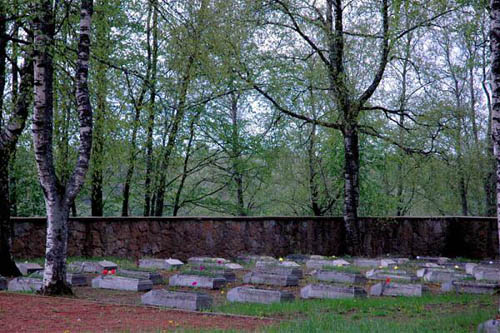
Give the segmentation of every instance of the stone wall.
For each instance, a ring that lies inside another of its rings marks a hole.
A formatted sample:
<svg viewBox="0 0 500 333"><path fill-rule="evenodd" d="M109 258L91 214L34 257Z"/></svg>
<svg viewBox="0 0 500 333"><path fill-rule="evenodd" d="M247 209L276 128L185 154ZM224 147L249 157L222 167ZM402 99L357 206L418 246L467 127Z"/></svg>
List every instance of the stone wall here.
<svg viewBox="0 0 500 333"><path fill-rule="evenodd" d="M70 219L69 256L113 256L135 258L146 256L187 258L198 255L220 256L230 258L244 253L263 254L275 256L282 256L292 253L305 253L329 255L344 255L345 243L343 220L339 217L165 217L161 218L141 217L87 217ZM497 256L497 237L496 218L464 217L398 217L396 218L360 218L359 225L363 241L363 251L365 256L375 256L389 254L406 256L427 255L442 255L452 257L486 258ZM46 223L44 218L14 218L15 237L13 244L13 253L18 258L44 257Z"/></svg>

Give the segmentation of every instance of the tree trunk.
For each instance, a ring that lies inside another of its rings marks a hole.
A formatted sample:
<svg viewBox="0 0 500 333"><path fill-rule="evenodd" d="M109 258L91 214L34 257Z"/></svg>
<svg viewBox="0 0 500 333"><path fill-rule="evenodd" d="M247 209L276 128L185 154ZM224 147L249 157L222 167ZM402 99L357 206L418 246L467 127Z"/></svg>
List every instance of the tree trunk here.
<svg viewBox="0 0 500 333"><path fill-rule="evenodd" d="M491 0L490 4L491 8L490 18L491 17L490 39L491 51L491 71L492 93L492 131L494 147L494 153L496 161L496 187L497 222L499 246L500 251L500 0Z"/></svg>
<svg viewBox="0 0 500 333"><path fill-rule="evenodd" d="M359 203L359 151L358 132L356 126L346 126L343 132L344 146L344 156L345 160L344 169L344 220L346 231L347 253L353 255L357 255L361 253L361 245L359 237L358 218L357 210Z"/></svg>
<svg viewBox="0 0 500 333"><path fill-rule="evenodd" d="M153 19L152 28L153 42L152 51L149 41L149 35L148 38L148 53L150 53L152 58L151 83L150 82L151 90L151 96L149 106L146 146L146 163L144 209L144 216L148 216L152 214L153 210L151 206L153 163L153 132L155 117L156 83L157 71L158 49L158 12L155 0L151 0L150 4L153 11Z"/></svg>
<svg viewBox="0 0 500 333"><path fill-rule="evenodd" d="M57 178L54 165L52 141L53 111L53 67L52 50L55 31L55 19L52 7L52 1L46 0L36 4L36 14L34 20L34 58L35 68L34 75L35 97L35 104L32 129L35 154L38 170L39 180L43 190L47 214L47 231L45 268L42 288L40 293L48 295L72 294L71 288L66 281L66 264L68 229L68 220L71 207L84 182L85 175L88 169L92 144L92 112L88 89L88 68L90 48L90 30L92 10L92 0L82 0L80 15L80 35L78 43L78 55L76 73L76 98L80 124L79 129L80 143L76 165L68 183L63 187Z"/></svg>
<svg viewBox="0 0 500 333"><path fill-rule="evenodd" d="M238 108L239 94L233 93L231 95L231 118L232 126L231 141L232 152L231 150L232 173L233 173L232 177L236 186L237 210L237 214L240 216L246 216L247 214L245 207L244 201L243 180L243 174L241 170L241 151L239 127L238 112Z"/></svg>
<svg viewBox="0 0 500 333"><path fill-rule="evenodd" d="M309 143L308 152L309 176L309 185L310 193L311 207L312 211L315 216L322 216L322 211L321 206L319 203L319 197L317 181L316 182L317 173L315 167L317 162L315 156L315 150L316 128L316 124L313 123L312 126Z"/></svg>
<svg viewBox="0 0 500 333"><path fill-rule="evenodd" d="M180 125L184 117L188 89L191 81L191 69L194 62L194 56L189 56L184 74L181 81L178 102L172 125L169 133L167 143L161 165L158 171L160 173L157 191L156 192L155 216L162 216L163 214L164 198L166 182L166 174L169 168L171 155L173 152L177 137Z"/></svg>

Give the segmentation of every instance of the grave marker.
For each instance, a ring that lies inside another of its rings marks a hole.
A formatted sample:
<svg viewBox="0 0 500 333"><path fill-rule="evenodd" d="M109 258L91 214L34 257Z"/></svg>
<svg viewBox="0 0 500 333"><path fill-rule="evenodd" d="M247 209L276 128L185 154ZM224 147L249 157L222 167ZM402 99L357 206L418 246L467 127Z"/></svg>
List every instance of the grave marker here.
<svg viewBox="0 0 500 333"><path fill-rule="evenodd" d="M245 275L243 279L244 283L257 284L273 285L280 286L298 286L298 278L293 275L281 275L271 274L255 271L257 272L250 272Z"/></svg>
<svg viewBox="0 0 500 333"><path fill-rule="evenodd" d="M187 287L198 288L219 289L225 286L226 282L227 282L225 278L219 277L214 277L199 275L191 275L177 274L169 277L169 286L180 286Z"/></svg>
<svg viewBox="0 0 500 333"><path fill-rule="evenodd" d="M362 284L366 283L367 279L360 274L344 272L331 270L318 270L312 275L317 279L321 281L330 282L348 283L355 284Z"/></svg>
<svg viewBox="0 0 500 333"><path fill-rule="evenodd" d="M227 293L227 297L228 301L232 302L251 303L259 303L264 304L279 303L294 300L294 295L289 292L276 290L268 290L258 289L250 287L237 287L232 289Z"/></svg>
<svg viewBox="0 0 500 333"><path fill-rule="evenodd" d="M16 265L20 272L24 275L29 275L33 273L38 271L42 271L44 269L39 264L33 263L16 263Z"/></svg>
<svg viewBox="0 0 500 333"><path fill-rule="evenodd" d="M301 289L300 294L301 294L301 298L306 299L312 298L329 299L349 298L362 297L366 297L366 293L364 289L359 287L340 285L313 284L309 284Z"/></svg>
<svg viewBox="0 0 500 333"><path fill-rule="evenodd" d="M370 291L369 292L370 296L416 296L418 297L422 295L422 291L423 287L421 284L405 284L389 282L389 283L385 282L381 282L374 285L370 287Z"/></svg>
<svg viewBox="0 0 500 333"><path fill-rule="evenodd" d="M178 269L184 265L185 264L181 261L177 259L171 259L173 258L165 259L152 259L148 258L146 259L140 259L139 262L139 267L142 268L154 269L169 270L173 270Z"/></svg>
<svg viewBox="0 0 500 333"><path fill-rule="evenodd" d="M470 277L469 275L465 274L455 273L457 272L438 271L434 270L426 273L423 278L425 282L436 282L440 283L445 282L449 282L455 280L462 280Z"/></svg>
<svg viewBox="0 0 500 333"><path fill-rule="evenodd" d="M8 282L8 290L11 291L25 291L30 292L39 291L42 287L42 281L43 280L34 278L19 277L13 279Z"/></svg>
<svg viewBox="0 0 500 333"><path fill-rule="evenodd" d="M170 308L175 308L196 311L207 309L211 307L213 303L213 300L211 296L200 292L192 292L170 291L162 289L152 290L142 296L141 299L142 304L158 306Z"/></svg>
<svg viewBox="0 0 500 333"><path fill-rule="evenodd" d="M153 284L151 280L143 279L132 278L117 276L98 276L92 280L92 288L108 289L118 290L135 291L147 291L153 289Z"/></svg>
<svg viewBox="0 0 500 333"><path fill-rule="evenodd" d="M139 279L149 280L152 281L153 285L162 284L163 282L163 277L161 274L154 272L141 271L131 270L120 269L117 273L118 274L125 277L129 277Z"/></svg>
<svg viewBox="0 0 500 333"><path fill-rule="evenodd" d="M446 282L441 285L441 290L445 292L449 292L454 291L458 293L484 294L488 294L492 295L496 293L499 289L500 285L496 283L488 283L473 281L449 281L451 282Z"/></svg>

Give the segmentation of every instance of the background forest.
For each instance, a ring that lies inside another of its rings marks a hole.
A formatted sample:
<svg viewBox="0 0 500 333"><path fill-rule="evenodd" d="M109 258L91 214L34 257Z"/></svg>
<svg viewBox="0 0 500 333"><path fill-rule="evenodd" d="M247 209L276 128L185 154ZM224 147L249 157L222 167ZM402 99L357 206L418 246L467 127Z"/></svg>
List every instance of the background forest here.
<svg viewBox="0 0 500 333"><path fill-rule="evenodd" d="M495 168L491 138L491 111L489 77L489 16L485 1L449 1L361 0L352 2L300 0L192 0L144 0L138 1L96 0L94 4L89 85L94 114L93 147L86 183L73 206L73 215L343 215L344 198L344 169L346 136L352 123L359 132L359 215L495 215ZM54 51L54 151L59 180L66 182L77 157L78 126L74 83L79 13L76 1L56 1L56 35ZM30 1L14 0L3 3L2 12L12 14L0 28L11 39L0 46L0 124L6 124L18 98L21 51L30 46L21 42L29 33ZM44 198L38 179L30 129L23 132L10 163L11 215L16 216L45 215ZM338 24L330 22L326 2L337 2L342 8L342 44L323 27ZM345 105L358 105L355 116L345 110ZM377 78L381 81L371 90Z"/></svg>

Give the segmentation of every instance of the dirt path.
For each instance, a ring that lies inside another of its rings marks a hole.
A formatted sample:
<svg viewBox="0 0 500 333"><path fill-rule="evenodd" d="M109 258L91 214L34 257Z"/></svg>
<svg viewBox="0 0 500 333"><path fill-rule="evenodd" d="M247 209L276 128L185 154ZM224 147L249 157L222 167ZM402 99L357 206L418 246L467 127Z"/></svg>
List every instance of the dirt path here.
<svg viewBox="0 0 500 333"><path fill-rule="evenodd" d="M150 307L104 304L78 299L56 298L0 292L0 332L66 332L114 332L118 331L135 332L143 332L172 331L180 327L184 328L207 329L213 328L222 329L233 329L249 331L258 331L260 327L277 322L269 320L249 317L218 315L159 309Z"/></svg>

